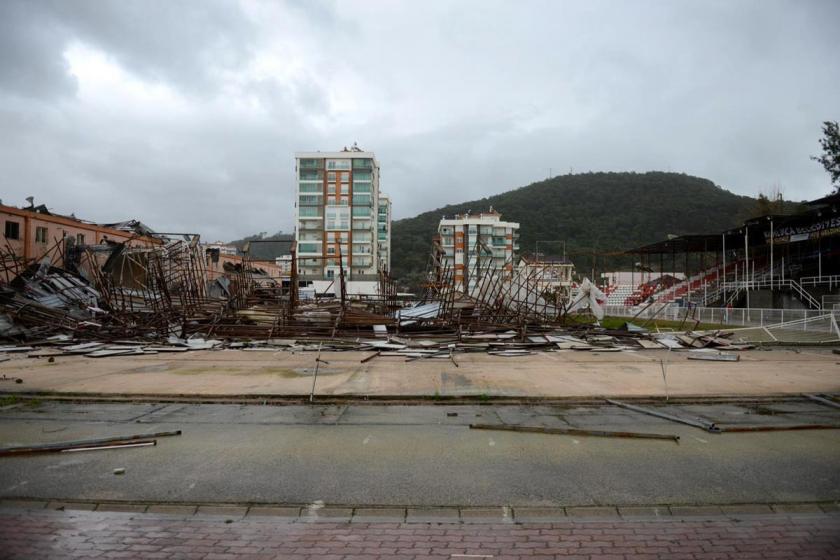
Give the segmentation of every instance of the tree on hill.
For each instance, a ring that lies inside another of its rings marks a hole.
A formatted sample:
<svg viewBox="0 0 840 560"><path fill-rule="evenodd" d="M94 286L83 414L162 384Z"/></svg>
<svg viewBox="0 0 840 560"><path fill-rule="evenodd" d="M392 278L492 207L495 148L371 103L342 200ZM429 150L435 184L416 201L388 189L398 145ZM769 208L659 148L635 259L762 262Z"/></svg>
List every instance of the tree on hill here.
<svg viewBox="0 0 840 560"><path fill-rule="evenodd" d="M661 240L670 234L719 232L738 225L754 214L756 202L754 198L736 195L705 179L677 173L650 172L646 173L590 173L559 176L491 197L452 205L394 222L392 234L392 267L395 277L416 287L428 265L432 239L442 216L488 209L491 205L502 214L502 219L520 223L520 252L535 252L536 242L540 241L540 251L545 253L542 242L546 240L566 240L567 254L580 270L591 270L594 253L618 252ZM634 261L630 256L598 257L598 267L630 267Z"/></svg>
<svg viewBox="0 0 840 560"><path fill-rule="evenodd" d="M823 137L820 142L823 152L822 156L812 156L811 158L821 164L829 174L833 185L836 191L840 192L840 128L837 121L825 121L823 124Z"/></svg>

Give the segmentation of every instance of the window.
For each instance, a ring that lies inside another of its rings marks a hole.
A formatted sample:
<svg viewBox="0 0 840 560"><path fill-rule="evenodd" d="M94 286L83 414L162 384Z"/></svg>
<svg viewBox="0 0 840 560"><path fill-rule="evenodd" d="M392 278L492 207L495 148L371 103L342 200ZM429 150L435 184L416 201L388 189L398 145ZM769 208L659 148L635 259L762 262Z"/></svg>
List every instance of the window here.
<svg viewBox="0 0 840 560"><path fill-rule="evenodd" d="M320 212L320 208L316 206L303 206L298 209L298 213L300 217L319 217L321 216Z"/></svg>
<svg viewBox="0 0 840 560"><path fill-rule="evenodd" d="M352 211L353 217L371 217L371 210L369 207L365 207L361 206L362 207L353 207Z"/></svg>
<svg viewBox="0 0 840 560"><path fill-rule="evenodd" d="M84 245L85 243L85 235L80 233L76 235L76 244L80 245Z"/></svg>
<svg viewBox="0 0 840 560"><path fill-rule="evenodd" d="M349 183L341 183L340 189L341 194L348 194L349 192Z"/></svg>
<svg viewBox="0 0 840 560"><path fill-rule="evenodd" d="M353 194L353 205L371 205L371 199L369 194Z"/></svg>
<svg viewBox="0 0 840 560"><path fill-rule="evenodd" d="M327 180L330 182L335 182L336 180L336 173L335 171L331 171L327 173Z"/></svg>
<svg viewBox="0 0 840 560"><path fill-rule="evenodd" d="M321 247L320 243L299 243L298 248L299 252L304 253L317 253L321 251Z"/></svg>
<svg viewBox="0 0 840 560"><path fill-rule="evenodd" d="M371 181L372 175L370 172L360 171L353 171L353 177L354 181L367 181L367 182Z"/></svg>
<svg viewBox="0 0 840 560"><path fill-rule="evenodd" d="M319 170L315 170L301 169L299 173L299 177L301 181L323 181L323 171Z"/></svg>
<svg viewBox="0 0 840 560"><path fill-rule="evenodd" d="M5 237L8 239L16 240L20 238L19 227L19 222L7 221L5 223Z"/></svg>
<svg viewBox="0 0 840 560"><path fill-rule="evenodd" d="M344 159L328 159L326 162L327 170L348 170L351 168L351 164L350 160Z"/></svg>
<svg viewBox="0 0 840 560"><path fill-rule="evenodd" d="M335 255L336 251L334 246L329 246L327 249L327 254L330 255Z"/></svg>
<svg viewBox="0 0 840 560"><path fill-rule="evenodd" d="M36 243L40 243L44 244L47 243L48 229L45 227L36 227L35 235L35 239Z"/></svg>
<svg viewBox="0 0 840 560"><path fill-rule="evenodd" d="M328 230L350 230L350 207L334 206L326 208L326 221L325 228Z"/></svg>
<svg viewBox="0 0 840 560"><path fill-rule="evenodd" d="M321 201L320 197L316 195L300 195L299 200L301 206L314 205L319 205Z"/></svg>
<svg viewBox="0 0 840 560"><path fill-rule="evenodd" d="M371 184L367 182L361 183L354 181L353 185L353 189L354 193L371 193Z"/></svg>
<svg viewBox="0 0 840 560"><path fill-rule="evenodd" d="M301 183L299 186L299 192L304 193L318 193L322 192L322 188L323 188L321 183Z"/></svg>
<svg viewBox="0 0 840 560"><path fill-rule="evenodd" d="M373 163L371 159L367 158L354 158L352 164L353 162L353 169L373 169Z"/></svg>
<svg viewBox="0 0 840 560"><path fill-rule="evenodd" d="M323 169L323 159L300 159L300 169Z"/></svg>

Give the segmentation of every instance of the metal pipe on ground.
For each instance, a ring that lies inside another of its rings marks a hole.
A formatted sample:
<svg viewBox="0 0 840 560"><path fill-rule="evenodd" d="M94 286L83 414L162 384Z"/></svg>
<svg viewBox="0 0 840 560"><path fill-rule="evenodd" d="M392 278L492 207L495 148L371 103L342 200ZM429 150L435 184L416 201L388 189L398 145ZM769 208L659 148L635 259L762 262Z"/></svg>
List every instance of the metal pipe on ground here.
<svg viewBox="0 0 840 560"><path fill-rule="evenodd" d="M666 434L631 432L623 432L569 428L552 428L537 426L529 426L494 424L469 424L470 429L506 431L546 434L571 435L580 436L608 437L627 438L669 440L678 442L680 438L676 435Z"/></svg>
<svg viewBox="0 0 840 560"><path fill-rule="evenodd" d="M104 438L71 441L46 444L41 444L0 448L0 456L8 456L31 453L52 452L57 452L69 449L90 447L109 446L122 444L145 443L151 441L155 438L181 435L181 430L176 431L160 432L149 434L142 434L126 436L116 436Z"/></svg>
<svg viewBox="0 0 840 560"><path fill-rule="evenodd" d="M630 410L641 413L680 423L699 428L711 433L721 433L720 429L715 423L706 421L699 418L686 418L669 414L655 410L642 407L610 399L605 399L608 403Z"/></svg>
<svg viewBox="0 0 840 560"><path fill-rule="evenodd" d="M814 401L827 406L835 408L840 409L840 403L833 400L828 399L818 395L808 394L804 394L804 396L810 400Z"/></svg>

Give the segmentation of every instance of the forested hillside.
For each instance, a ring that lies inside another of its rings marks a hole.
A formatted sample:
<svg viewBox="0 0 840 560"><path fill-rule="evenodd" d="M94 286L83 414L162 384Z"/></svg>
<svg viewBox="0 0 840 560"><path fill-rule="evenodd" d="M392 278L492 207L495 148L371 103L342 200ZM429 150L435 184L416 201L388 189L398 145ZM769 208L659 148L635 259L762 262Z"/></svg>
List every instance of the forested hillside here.
<svg viewBox="0 0 840 560"><path fill-rule="evenodd" d="M660 240L671 234L714 232L736 226L756 211L757 199L734 194L717 186L709 180L678 173L649 172L645 173L591 173L560 176L491 197L448 206L394 222L392 236L392 267L394 275L407 285L416 286L427 266L432 239L440 218L469 210L479 212L492 206L502 214L503 219L520 222L520 252L534 252L535 241L540 241L540 252L561 252L562 244L543 243L544 240L566 240L568 254L579 269L591 268L593 248L597 253L621 250ZM630 260L611 257L612 265L631 264Z"/></svg>

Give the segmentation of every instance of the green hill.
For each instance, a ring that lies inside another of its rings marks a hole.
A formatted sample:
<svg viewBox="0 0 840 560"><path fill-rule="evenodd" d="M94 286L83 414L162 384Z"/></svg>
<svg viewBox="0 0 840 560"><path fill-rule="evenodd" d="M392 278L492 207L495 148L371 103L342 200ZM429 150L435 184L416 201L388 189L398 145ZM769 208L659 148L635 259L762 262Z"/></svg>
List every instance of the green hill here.
<svg viewBox="0 0 840 560"><path fill-rule="evenodd" d="M485 210L492 206L501 213L503 219L520 223L520 252L534 252L535 242L540 241L540 253L562 253L562 244L543 244L542 240L566 240L567 253L579 268L588 270L592 265L592 250L600 253L623 250L664 239L666 235L715 232L739 225L757 210L757 199L731 193L708 180L683 174L661 172L625 173L591 173L560 176L491 197L448 206L394 222L392 233L392 273L406 285L417 287L427 266L432 238L443 215ZM602 256L597 267L631 265L632 259L613 256L605 263Z"/></svg>

